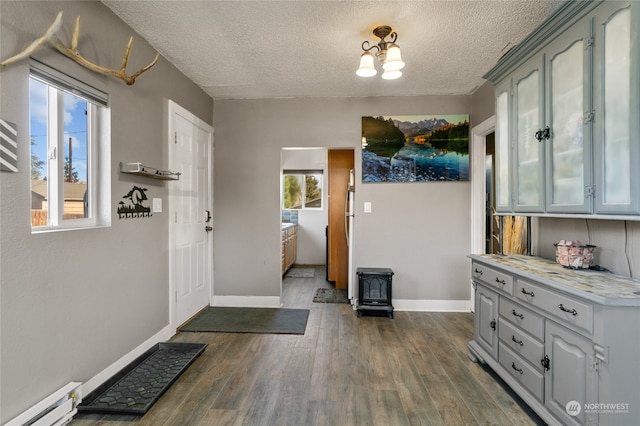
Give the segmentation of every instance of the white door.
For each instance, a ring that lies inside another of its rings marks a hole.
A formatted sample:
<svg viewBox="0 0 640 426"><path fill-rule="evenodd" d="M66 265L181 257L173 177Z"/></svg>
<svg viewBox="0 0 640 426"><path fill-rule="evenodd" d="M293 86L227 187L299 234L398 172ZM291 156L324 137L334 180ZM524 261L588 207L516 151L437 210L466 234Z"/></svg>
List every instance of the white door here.
<svg viewBox="0 0 640 426"><path fill-rule="evenodd" d="M179 180L175 182L169 182L170 205L169 210L170 232L171 320L176 327L182 324L203 308L209 305L212 292L212 264L213 221L211 216L212 208L212 158L213 128L173 102L169 100L169 161L170 169L181 173Z"/></svg>

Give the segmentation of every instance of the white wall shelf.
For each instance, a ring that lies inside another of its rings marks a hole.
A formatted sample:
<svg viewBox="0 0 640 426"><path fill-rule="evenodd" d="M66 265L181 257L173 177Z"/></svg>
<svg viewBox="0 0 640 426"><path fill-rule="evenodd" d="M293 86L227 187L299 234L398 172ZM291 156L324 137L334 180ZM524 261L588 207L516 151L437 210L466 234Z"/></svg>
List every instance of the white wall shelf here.
<svg viewBox="0 0 640 426"><path fill-rule="evenodd" d="M153 167L144 165L141 162L127 163L120 162L120 172L122 173L133 174L159 180L179 180L181 173L177 172L170 171L158 169Z"/></svg>

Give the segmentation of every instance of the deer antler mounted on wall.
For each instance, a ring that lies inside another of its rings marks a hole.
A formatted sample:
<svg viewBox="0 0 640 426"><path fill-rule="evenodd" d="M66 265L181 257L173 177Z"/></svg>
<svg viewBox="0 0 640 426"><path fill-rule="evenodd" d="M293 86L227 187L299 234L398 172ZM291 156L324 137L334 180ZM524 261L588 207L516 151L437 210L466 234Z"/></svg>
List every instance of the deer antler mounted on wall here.
<svg viewBox="0 0 640 426"><path fill-rule="evenodd" d="M53 23L48 29L43 36L37 39L28 46L25 50L10 58L0 63L0 66L5 66L21 60L29 56L36 50L47 42L51 43L59 52L72 59L81 65L91 70L104 74L110 75L122 80L128 85L133 85L137 77L148 70L156 64L159 58L160 54L156 54L155 58L150 64L130 75L126 75L126 68L133 41L133 37L130 38L119 70L111 69L94 64L89 61L80 55L77 48L80 26L80 17L76 18L74 30L70 47L68 47L55 35L61 27L63 12L60 12Z"/></svg>

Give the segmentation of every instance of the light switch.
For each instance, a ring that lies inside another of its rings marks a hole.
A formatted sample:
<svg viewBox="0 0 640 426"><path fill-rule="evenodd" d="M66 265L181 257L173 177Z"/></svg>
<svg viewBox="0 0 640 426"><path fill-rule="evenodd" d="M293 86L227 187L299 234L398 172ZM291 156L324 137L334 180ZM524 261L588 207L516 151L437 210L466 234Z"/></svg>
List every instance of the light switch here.
<svg viewBox="0 0 640 426"><path fill-rule="evenodd" d="M162 212L162 198L153 198L152 201L152 211L155 212Z"/></svg>
<svg viewBox="0 0 640 426"><path fill-rule="evenodd" d="M364 202L364 212L367 213L371 213L372 209L372 203L370 202Z"/></svg>

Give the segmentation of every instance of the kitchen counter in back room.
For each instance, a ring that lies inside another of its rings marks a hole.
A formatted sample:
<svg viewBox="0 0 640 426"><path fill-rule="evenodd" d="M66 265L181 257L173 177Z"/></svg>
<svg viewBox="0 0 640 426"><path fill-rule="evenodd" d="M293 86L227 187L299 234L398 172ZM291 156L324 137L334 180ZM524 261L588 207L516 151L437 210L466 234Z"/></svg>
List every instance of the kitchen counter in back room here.
<svg viewBox="0 0 640 426"><path fill-rule="evenodd" d="M525 278L534 279L558 290L564 291L604 305L619 306L640 306L640 280L633 279L608 272L604 272L587 269L572 269L564 267L554 261L533 256L521 255L469 255L472 260L490 265L496 263L506 270Z"/></svg>

